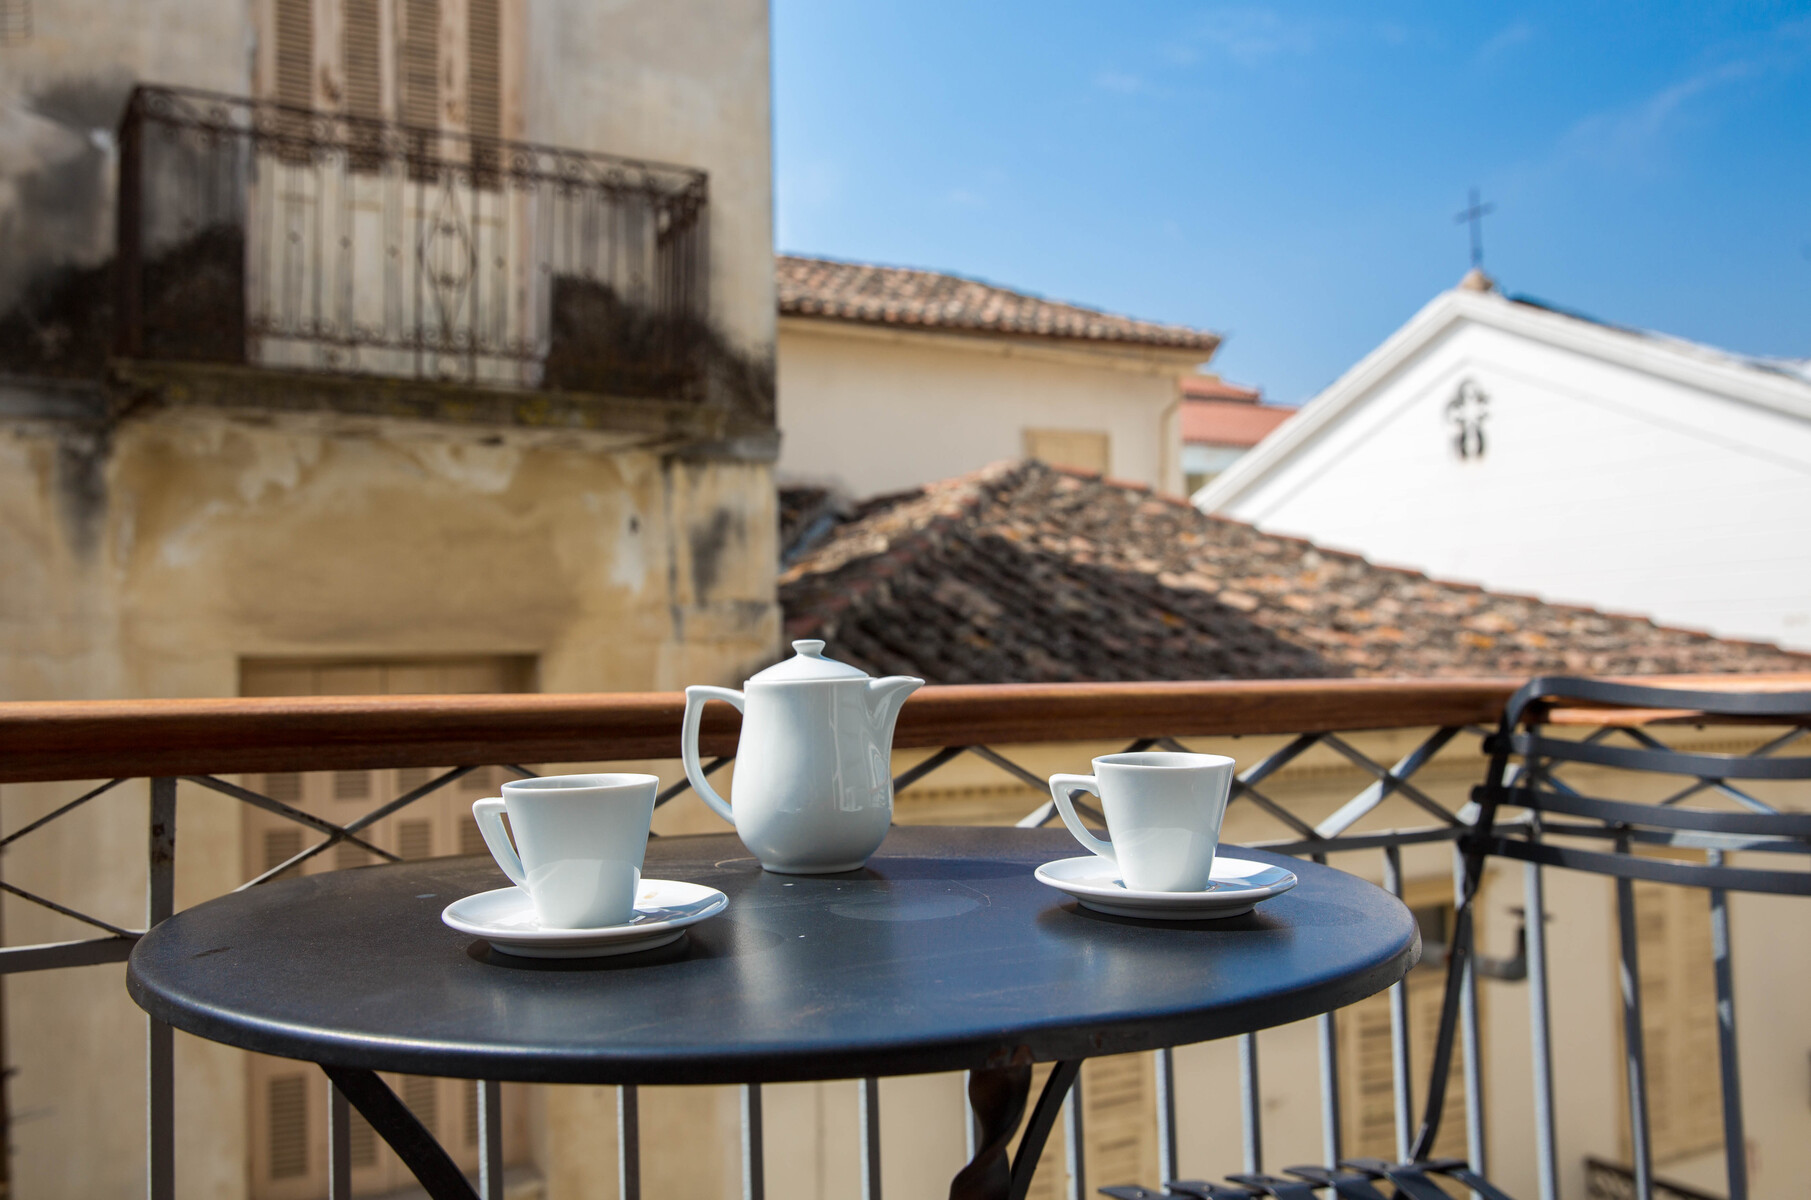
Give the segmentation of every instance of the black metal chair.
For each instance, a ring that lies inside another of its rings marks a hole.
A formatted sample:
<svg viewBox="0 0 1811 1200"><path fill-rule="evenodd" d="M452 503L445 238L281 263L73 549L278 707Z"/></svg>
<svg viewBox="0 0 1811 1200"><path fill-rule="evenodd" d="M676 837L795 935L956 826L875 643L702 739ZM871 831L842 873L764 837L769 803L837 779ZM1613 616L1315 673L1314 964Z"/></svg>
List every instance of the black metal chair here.
<svg viewBox="0 0 1811 1200"><path fill-rule="evenodd" d="M1811 781L1811 754L1779 755L1811 725L1811 692L1685 690L1551 676L1528 682L1508 703L1498 731L1485 742L1490 761L1485 781L1474 789L1459 847L1464 868L1447 956L1446 983L1422 1121L1406 1163L1344 1158L1336 1167L1287 1167L1283 1176L1229 1175L1226 1184L1171 1180L1162 1192L1125 1186L1099 1189L1117 1200L1179 1196L1215 1200L1307 1200L1330 1192L1342 1200L1449 1200L1434 1178L1446 1177L1488 1200L1511 1199L1459 1159L1431 1160L1471 974L1475 969L1473 906L1486 861L1493 856L1528 863L1527 926L1538 1174L1541 1200L1558 1197L1543 895L1538 868L1557 867L1615 878L1622 979L1639 980L1634 884L1639 880L1707 889L1713 938L1724 1143L1730 1200L1748 1200L1729 932L1728 892L1811 896L1811 871L1728 865L1731 851L1811 855L1811 813L1781 811L1749 792L1753 781ZM1640 1200L1654 1197L1640 988L1624 984L1622 1006L1632 1157L1629 1191ZM1734 755L1675 751L1644 726L1666 715L1678 720L1791 727L1749 753ZM1556 773L1570 764L1691 780L1656 804L1582 794ZM1589 710L1597 731L1581 739L1556 735L1549 717L1561 709ZM1635 854L1640 846L1701 849L1703 862ZM1705 792L1734 802L1721 810L1682 805Z"/></svg>

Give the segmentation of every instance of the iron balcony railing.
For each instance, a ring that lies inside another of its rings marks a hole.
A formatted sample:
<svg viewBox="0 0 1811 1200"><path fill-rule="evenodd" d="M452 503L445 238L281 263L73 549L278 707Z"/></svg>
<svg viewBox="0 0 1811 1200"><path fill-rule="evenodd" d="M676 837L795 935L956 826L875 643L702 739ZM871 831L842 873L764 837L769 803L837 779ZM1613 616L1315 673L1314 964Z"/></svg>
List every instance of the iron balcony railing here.
<svg viewBox="0 0 1811 1200"><path fill-rule="evenodd" d="M104 779L0 838L10 863L29 851L31 834L79 809L129 792L132 779L149 780L146 927L174 913L178 794L223 796L298 825L307 844L239 885L256 887L342 845L386 861L399 857L371 841L372 827L487 764L524 778L535 773L517 764L677 759L683 696L662 694L432 696L0 703L0 784ZM1404 848L1453 843L1464 830L1463 814L1432 796L1415 778L1443 753L1464 753L1475 768L1478 749L1519 680L1384 681L1349 680L925 687L901 712L894 747L930 752L894 780L900 793L951 763L974 756L1041 793L1045 780L993 747L1120 740L1130 748L1188 749L1190 738L1265 735L1263 749L1239 762L1232 803L1254 806L1274 820L1279 838L1252 844L1361 871L1373 863L1387 887L1402 896ZM1529 866L1521 950L1513 960L1479 960L1466 975L1462 1022L1464 1142L1474 1170L1488 1172L1477 973L1522 980L1546 962L1545 905L1538 867ZM458 763L349 819L330 820L223 776L437 767ZM60 899L0 880L0 891L88 925L100 935L74 941L0 948L0 976L123 961L142 931L100 918ZM149 1021L149 1196L175 1197L175 1077L171 1029ZM1350 800L1309 821L1277 798L1277 772L1319 746L1371 778ZM1342 1158L1339 1022L1329 1014L1317 1019L1321 1128L1325 1162ZM1257 1037L1239 1038L1242 1171L1251 1175L1267 1168ZM1161 1180L1178 1178L1181 1138L1174 1050L1155 1052L1157 1158ZM1404 1147L1414 1133L1406 983L1390 990L1395 1134ZM1089 1179L1079 1087L1064 1108L1068 1198L1080 1200L1114 1179ZM707 711L699 744L712 774L733 760L739 716L721 704ZM878 1090L871 1079L862 1087L862 1196L879 1200ZM1418 730L1417 743L1393 763L1373 761L1352 734ZM1360 827L1392 797L1405 801L1429 819L1413 828ZM639 1138L626 1135L618 1147L623 1200L641 1196ZM1630 732L1583 710L1551 716L1591 741ZM501 1148L485 1141L477 1193L489 1200L503 1196ZM499 1127L502 1092L495 1083L476 1082L474 1099L485 1128ZM351 1162L341 1140L329 1164L330 1197L351 1197ZM744 1138L761 1138L761 1086L743 1088ZM1618 1195L1620 1167L1589 1162L1591 1194ZM1695 677L1696 686L1806 687L1807 678L1748 681ZM620 1130L638 1130L638 1097L633 1086L619 1088ZM1539 1146L1543 1200L1554 1197L1551 1140ZM1551 1021L1543 985L1528 1015L1543 1038ZM1033 828L1055 818L1046 799L1016 823ZM345 1123L346 1101L331 1090L323 1121ZM763 1197L765 1181L759 1166L744 1179L744 1196ZM663 806L688 790L682 777L658 796ZM757 1145L744 1147L743 1163L762 1162ZM1691 790L1719 789L1722 781L1706 778Z"/></svg>
<svg viewBox="0 0 1811 1200"><path fill-rule="evenodd" d="M706 329L706 176L702 171L552 146L478 138L192 90L139 86L130 99L120 130L116 352L127 359L257 366L319 373L402 377L476 385L668 399L694 399L701 385Z"/></svg>

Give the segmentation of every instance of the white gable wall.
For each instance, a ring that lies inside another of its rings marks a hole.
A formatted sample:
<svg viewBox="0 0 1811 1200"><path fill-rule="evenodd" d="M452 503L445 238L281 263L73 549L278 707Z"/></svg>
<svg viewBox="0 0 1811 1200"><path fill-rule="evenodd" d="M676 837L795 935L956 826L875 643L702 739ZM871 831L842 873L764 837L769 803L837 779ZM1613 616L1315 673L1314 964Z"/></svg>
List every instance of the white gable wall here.
<svg viewBox="0 0 1811 1200"><path fill-rule="evenodd" d="M1292 454L1205 501L1226 515L1441 577L1611 610L1649 614L1661 622L1811 648L1811 421L1490 324L1460 319L1432 338ZM1468 377L1489 395L1485 455L1460 459L1445 405ZM1540 313L1541 321L1582 322Z"/></svg>

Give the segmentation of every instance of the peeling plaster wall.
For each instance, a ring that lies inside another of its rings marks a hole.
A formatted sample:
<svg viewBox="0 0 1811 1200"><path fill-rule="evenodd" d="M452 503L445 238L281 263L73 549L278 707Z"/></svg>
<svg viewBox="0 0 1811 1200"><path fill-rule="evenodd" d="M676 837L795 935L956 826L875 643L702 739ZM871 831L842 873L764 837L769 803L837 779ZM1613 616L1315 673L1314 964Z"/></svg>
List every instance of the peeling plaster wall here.
<svg viewBox="0 0 1811 1200"><path fill-rule="evenodd" d="M180 409L120 426L101 465L99 509L77 514L63 496L60 443L92 432L46 422L0 426L0 698L14 699L234 695L241 657L535 654L543 691L666 689L694 682L737 683L774 656L780 632L773 582L777 550L771 468L761 463L691 461L611 445L603 435L450 431L416 422L246 421ZM143 1019L124 994L122 966L104 966L9 980L6 1012L14 1110L39 1115L14 1129L20 1194L42 1196L122 1195L143 1188ZM143 923L145 790L135 783L38 832L5 858L7 880L132 928ZM179 1195L221 1197L244 1195L244 1071L235 1052L179 1037ZM239 807L185 790L179 809L179 908L240 883ZM93 932L43 910L8 899L3 912L8 944L63 940ZM80 784L0 788L0 817L13 829L79 793ZM588 1173L599 1148L582 1139L550 1139L543 1167L554 1177ZM547 1122L562 1129L584 1095L561 1088L537 1102Z"/></svg>
<svg viewBox="0 0 1811 1200"><path fill-rule="evenodd" d="M234 694L240 656L540 654L545 691L673 688L707 675L732 680L770 654L778 633L772 589L775 534L769 468L759 463L691 462L564 437L517 431L452 433L424 425L369 421L338 430L318 423L265 424L179 410L121 426L100 469L103 496L71 498L64 443L85 437L79 430L14 428L0 439L0 554L10 565L0 596L0 672L8 699Z"/></svg>

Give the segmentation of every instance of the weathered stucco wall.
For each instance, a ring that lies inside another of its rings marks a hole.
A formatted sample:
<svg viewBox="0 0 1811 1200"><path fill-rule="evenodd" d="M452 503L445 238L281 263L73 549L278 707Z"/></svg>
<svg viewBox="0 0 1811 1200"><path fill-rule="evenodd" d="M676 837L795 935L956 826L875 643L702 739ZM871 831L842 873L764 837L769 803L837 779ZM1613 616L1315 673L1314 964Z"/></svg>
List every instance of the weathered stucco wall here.
<svg viewBox="0 0 1811 1200"><path fill-rule="evenodd" d="M1025 340L881 330L798 317L782 321L779 329L780 473L782 480L834 485L859 498L964 474L996 461L1023 457L1026 428L1107 433L1112 475L1179 493L1178 381L1199 356L1029 343Z"/></svg>
<svg viewBox="0 0 1811 1200"><path fill-rule="evenodd" d="M776 553L771 469L763 463L690 461L583 437L324 419L258 422L180 411L120 426L106 455L73 472L68 427L12 424L0 440L0 695L9 699L234 695L242 657L403 657L452 653L534 655L543 691L673 689L690 682L737 683L772 657L779 631L773 584ZM10 979L6 1014L14 1112L39 1114L14 1128L15 1169L22 1195L121 1195L142 1187L143 1021L122 988L122 967L106 966ZM143 924L145 793L136 783L34 834L6 857L7 879L130 928ZM244 1069L235 1051L179 1038L179 1194L234 1197L244 1193ZM186 790L179 804L179 908L241 883L240 806ZM9 945L86 936L83 926L11 899L3 911ZM0 788L5 827L14 829L79 793L79 784ZM599 1148L584 1139L552 1139L543 1166L554 1176L587 1171ZM550 1126L563 1129L582 1095L562 1088L543 1101Z"/></svg>

